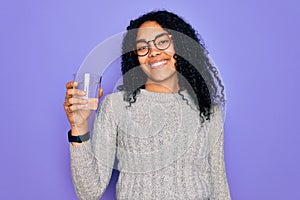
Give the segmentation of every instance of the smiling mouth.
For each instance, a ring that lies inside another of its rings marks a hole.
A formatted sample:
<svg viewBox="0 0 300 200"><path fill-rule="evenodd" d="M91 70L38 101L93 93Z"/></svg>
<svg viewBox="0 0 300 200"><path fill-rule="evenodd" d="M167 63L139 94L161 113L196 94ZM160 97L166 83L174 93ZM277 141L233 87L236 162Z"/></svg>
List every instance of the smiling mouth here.
<svg viewBox="0 0 300 200"><path fill-rule="evenodd" d="M156 62L150 63L150 67L156 69L156 68L160 68L164 66L165 66L168 61L169 60L161 60Z"/></svg>

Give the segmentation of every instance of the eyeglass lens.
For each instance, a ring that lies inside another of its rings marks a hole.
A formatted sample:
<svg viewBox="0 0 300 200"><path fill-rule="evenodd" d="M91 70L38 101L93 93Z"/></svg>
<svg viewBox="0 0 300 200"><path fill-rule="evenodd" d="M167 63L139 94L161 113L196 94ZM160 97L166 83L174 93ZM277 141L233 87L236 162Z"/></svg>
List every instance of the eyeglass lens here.
<svg viewBox="0 0 300 200"><path fill-rule="evenodd" d="M171 41L170 37L167 33L157 36L153 41L155 47L160 50L164 50L167 49L170 45ZM150 44L148 44L152 41L145 42L147 41L139 41L136 45L136 52L139 56L143 56L147 54L149 52Z"/></svg>

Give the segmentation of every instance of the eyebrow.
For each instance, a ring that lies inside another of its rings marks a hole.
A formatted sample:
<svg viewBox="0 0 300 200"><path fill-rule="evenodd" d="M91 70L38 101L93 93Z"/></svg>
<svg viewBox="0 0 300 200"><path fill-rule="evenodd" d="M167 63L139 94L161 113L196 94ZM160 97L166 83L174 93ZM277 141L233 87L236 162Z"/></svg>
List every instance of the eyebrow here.
<svg viewBox="0 0 300 200"><path fill-rule="evenodd" d="M163 33L161 33L155 36L155 38L153 39L154 40L159 37L165 34L169 34L165 32ZM136 41L136 43L143 42L147 42L145 39L140 39ZM150 41L153 41L151 40L147 41L149 42Z"/></svg>

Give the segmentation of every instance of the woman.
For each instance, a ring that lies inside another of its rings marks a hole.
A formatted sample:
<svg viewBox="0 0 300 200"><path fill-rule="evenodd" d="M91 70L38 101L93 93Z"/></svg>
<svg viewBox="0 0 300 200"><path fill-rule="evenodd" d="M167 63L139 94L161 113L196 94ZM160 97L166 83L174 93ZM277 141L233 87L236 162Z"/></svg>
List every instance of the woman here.
<svg viewBox="0 0 300 200"><path fill-rule="evenodd" d="M106 96L102 102L95 121L93 138L89 141L88 132L88 118L91 113L80 109L86 106L84 100L74 97L83 96L84 92L73 88L77 83L71 82L67 84L67 92L65 104L65 109L72 128L69 133L71 140L80 136L84 143L72 142L70 149L73 180L79 199L99 199L103 193L109 181L114 164L120 173L117 185L117 199L218 199L222 200L231 199L226 176L223 153L223 124L221 109L225 103L224 88L215 68L209 60L207 51L199 40L194 29L181 18L174 14L167 11L157 11L148 13L130 22L123 43L122 67L123 79L122 91Z"/></svg>

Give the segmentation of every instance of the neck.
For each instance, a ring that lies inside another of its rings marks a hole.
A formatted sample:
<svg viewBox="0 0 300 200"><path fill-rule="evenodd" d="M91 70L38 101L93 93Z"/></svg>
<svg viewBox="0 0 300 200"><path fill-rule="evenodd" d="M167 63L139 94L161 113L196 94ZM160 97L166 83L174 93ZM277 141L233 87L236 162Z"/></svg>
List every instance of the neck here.
<svg viewBox="0 0 300 200"><path fill-rule="evenodd" d="M146 83L145 85L145 89L148 91L152 92L165 93L177 93L179 90L179 85L177 84L172 85L171 87L169 86L157 83Z"/></svg>

